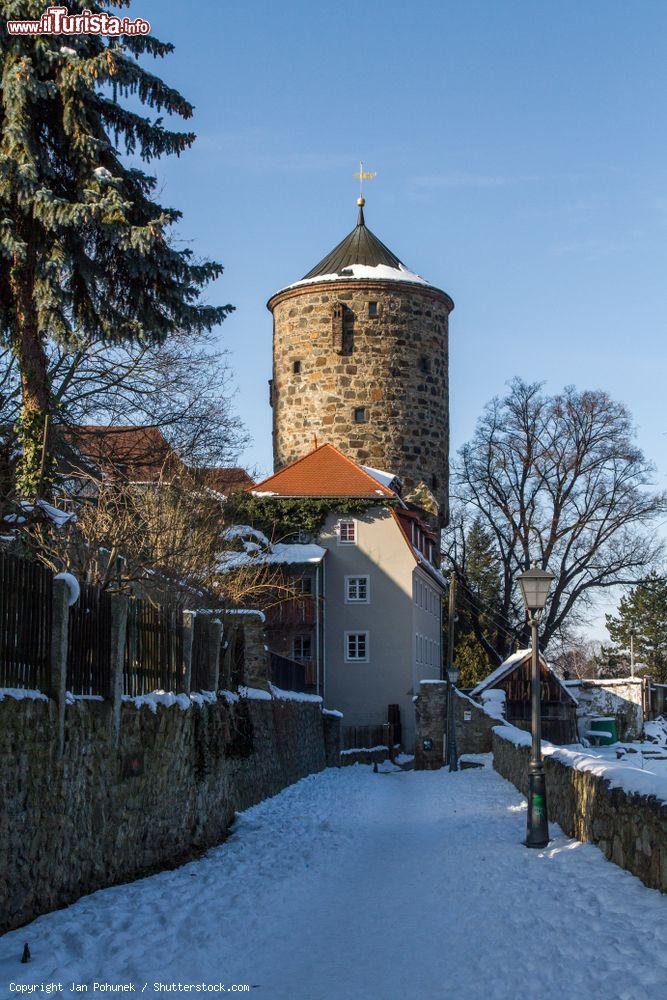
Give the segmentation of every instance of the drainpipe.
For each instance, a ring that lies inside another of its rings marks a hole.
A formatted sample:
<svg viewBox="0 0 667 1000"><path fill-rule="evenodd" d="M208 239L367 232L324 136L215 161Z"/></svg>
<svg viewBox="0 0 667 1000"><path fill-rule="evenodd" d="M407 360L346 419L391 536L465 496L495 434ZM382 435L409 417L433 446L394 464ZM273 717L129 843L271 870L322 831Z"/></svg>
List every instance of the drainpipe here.
<svg viewBox="0 0 667 1000"><path fill-rule="evenodd" d="M319 602L319 596L320 572L321 564L317 564L315 579L315 602L316 620L315 624L316 630L316 693L320 696L320 625Z"/></svg>
<svg viewBox="0 0 667 1000"><path fill-rule="evenodd" d="M326 605L326 560L323 558L320 564L322 573L322 695L325 705L327 704L326 699Z"/></svg>

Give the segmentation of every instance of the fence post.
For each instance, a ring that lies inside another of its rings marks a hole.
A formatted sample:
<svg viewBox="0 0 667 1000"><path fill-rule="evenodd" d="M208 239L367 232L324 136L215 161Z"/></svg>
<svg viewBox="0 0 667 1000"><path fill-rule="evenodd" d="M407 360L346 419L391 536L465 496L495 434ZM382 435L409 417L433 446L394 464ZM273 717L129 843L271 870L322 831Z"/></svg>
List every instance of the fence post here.
<svg viewBox="0 0 667 1000"><path fill-rule="evenodd" d="M189 611L185 611L182 615L183 641L183 693L190 694L192 687L192 668L193 646L194 632L196 617L196 613Z"/></svg>
<svg viewBox="0 0 667 1000"><path fill-rule="evenodd" d="M264 615L260 612L243 615L243 625L245 633L245 658L243 683L250 687L269 691L270 664L269 659L269 653L267 649L264 622Z"/></svg>
<svg viewBox="0 0 667 1000"><path fill-rule="evenodd" d="M204 626L206 641L204 645L205 665L204 677L206 678L206 690L217 692L219 688L220 662L221 642L223 629L222 622L218 619L206 621Z"/></svg>
<svg viewBox="0 0 667 1000"><path fill-rule="evenodd" d="M57 741L58 757L61 757L64 751L67 668L69 613L69 587L65 580L53 579L52 627L50 674L48 696L56 702L58 737Z"/></svg>
<svg viewBox="0 0 667 1000"><path fill-rule="evenodd" d="M117 747L120 737L122 698L124 691L124 667L126 636L129 605L129 599L123 595L111 595L110 678L110 689L108 693L111 705L112 744Z"/></svg>

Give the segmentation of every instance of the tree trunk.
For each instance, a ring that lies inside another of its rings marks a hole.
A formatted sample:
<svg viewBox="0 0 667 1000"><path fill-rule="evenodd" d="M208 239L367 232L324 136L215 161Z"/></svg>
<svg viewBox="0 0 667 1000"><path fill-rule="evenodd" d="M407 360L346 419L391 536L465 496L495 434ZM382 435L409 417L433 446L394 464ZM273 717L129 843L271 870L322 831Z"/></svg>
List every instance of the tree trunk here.
<svg viewBox="0 0 667 1000"><path fill-rule="evenodd" d="M19 432L22 453L17 470L16 485L18 496L31 500L50 496L53 476L53 467L47 447L44 468L42 461L46 423L51 404L46 353L39 331L33 296L34 286L34 270L26 265L13 267L12 284L16 306L16 324L13 341L13 348L20 369L22 393L22 408Z"/></svg>

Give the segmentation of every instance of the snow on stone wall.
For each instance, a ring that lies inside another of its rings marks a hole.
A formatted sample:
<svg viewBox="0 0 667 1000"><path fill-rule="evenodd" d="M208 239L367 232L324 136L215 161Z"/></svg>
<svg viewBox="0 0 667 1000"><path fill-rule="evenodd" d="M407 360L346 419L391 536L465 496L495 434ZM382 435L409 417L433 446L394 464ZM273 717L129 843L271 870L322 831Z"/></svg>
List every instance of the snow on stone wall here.
<svg viewBox="0 0 667 1000"><path fill-rule="evenodd" d="M551 820L558 823L565 833L581 841L596 844L609 860L639 877L644 884L667 893L667 803L656 795L629 790L627 786L632 777L616 773L612 764L602 768L591 759L588 767L584 754L550 746L544 757L549 815ZM493 729L493 767L523 793L527 793L528 764L530 756L530 735L507 725Z"/></svg>
<svg viewBox="0 0 667 1000"><path fill-rule="evenodd" d="M67 706L64 755L58 756L56 705L53 701L7 698L0 700L0 801L7 821L0 824L0 934L48 911L69 904L84 894L179 862L222 841L237 809L243 810L309 774L338 763L340 718L322 713L320 703L267 696L265 700L238 698L204 699L187 707L158 703L142 706L123 702L119 746L113 746L109 702L76 701Z"/></svg>

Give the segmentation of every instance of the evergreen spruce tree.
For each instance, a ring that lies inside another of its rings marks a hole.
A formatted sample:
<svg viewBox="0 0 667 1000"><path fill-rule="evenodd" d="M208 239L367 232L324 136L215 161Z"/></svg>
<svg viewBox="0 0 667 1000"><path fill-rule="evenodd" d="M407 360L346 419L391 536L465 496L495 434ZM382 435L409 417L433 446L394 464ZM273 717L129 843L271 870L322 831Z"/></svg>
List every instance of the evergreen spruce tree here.
<svg viewBox="0 0 667 1000"><path fill-rule="evenodd" d="M490 659L489 648L498 651L506 649L508 636L499 629L499 604L500 582L499 560L492 535L485 527L481 517L476 517L466 533L464 558L457 571L458 585L455 661L461 671L461 684L464 688L473 686L485 677L496 664Z"/></svg>
<svg viewBox="0 0 667 1000"><path fill-rule="evenodd" d="M634 632L634 647L636 661L646 665L646 672L658 683L667 683L667 578L654 572L645 580L632 589L620 599L617 616L606 614L606 626L615 648L615 654L629 650L631 632Z"/></svg>
<svg viewBox="0 0 667 1000"><path fill-rule="evenodd" d="M155 200L156 179L126 160L129 155L147 162L164 155L180 154L194 142L193 133L168 130L159 115L163 113L189 119L194 111L188 101L139 64L141 56L164 57L174 48L150 36L9 36L6 18L39 18L46 6L43 0L0 0L0 339L11 346L20 367L22 390L22 454L16 486L25 497L48 493L53 471L52 463L40 474L40 460L46 419L52 408L45 352L47 337L72 346L84 335L106 342L161 341L177 330L195 334L212 328L232 310L230 306L214 307L201 303L201 289L223 272L219 263L194 261L190 250L175 247L169 233L181 214ZM127 7L130 0L69 0L70 13ZM128 106L128 101L140 102L157 115L147 117Z"/></svg>

